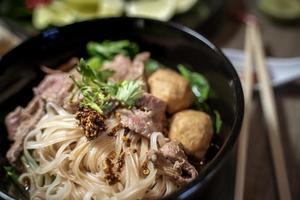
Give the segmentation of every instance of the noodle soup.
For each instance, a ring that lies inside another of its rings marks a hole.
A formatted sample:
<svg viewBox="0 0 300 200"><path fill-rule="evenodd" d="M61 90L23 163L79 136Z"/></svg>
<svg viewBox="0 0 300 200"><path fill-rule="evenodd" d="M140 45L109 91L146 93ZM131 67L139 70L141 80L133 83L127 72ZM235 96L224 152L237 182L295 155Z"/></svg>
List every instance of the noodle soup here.
<svg viewBox="0 0 300 200"><path fill-rule="evenodd" d="M88 58L72 58L66 63L55 70L45 67L41 69L47 74L40 84L33 89L35 96L25 108L18 107L6 116L5 121L10 138L14 143L7 153L7 159L19 174L18 182L28 190L30 199L160 199L182 187L196 178L202 167L206 162L208 149L212 148L213 138L218 138L222 131L222 117L218 111L211 107L208 100L213 93L209 83L204 76L179 63L177 71L169 68L151 57L151 52L140 52L138 44L127 40L116 41L90 42L87 45Z"/></svg>

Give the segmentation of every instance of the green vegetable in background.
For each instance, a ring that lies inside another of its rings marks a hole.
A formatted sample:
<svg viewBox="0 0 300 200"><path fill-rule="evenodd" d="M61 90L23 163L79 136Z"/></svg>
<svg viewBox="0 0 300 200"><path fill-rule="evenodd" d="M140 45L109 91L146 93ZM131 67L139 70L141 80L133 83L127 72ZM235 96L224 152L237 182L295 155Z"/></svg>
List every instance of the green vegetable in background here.
<svg viewBox="0 0 300 200"><path fill-rule="evenodd" d="M181 74L185 79L189 81L190 86L193 92L196 97L196 101L194 103L194 107L197 109L202 110L210 114L212 118L213 120L214 118L214 129L216 134L220 133L222 126L222 120L220 114L217 110L212 110L207 101L212 93L210 86L208 82L205 77L201 74L196 72L192 72L182 65L178 65L178 69Z"/></svg>
<svg viewBox="0 0 300 200"><path fill-rule="evenodd" d="M256 3L258 4L258 8L265 14L279 20L284 20L282 21L291 20L300 19L300 1L298 0L260 0Z"/></svg>
<svg viewBox="0 0 300 200"><path fill-rule="evenodd" d="M103 59L106 60L111 60L118 54L122 54L131 58L132 58L139 52L139 48L137 44L133 42L131 42L127 40L113 41L108 41L108 40L101 43L95 42L89 42L87 45L87 50L90 56L98 56Z"/></svg>

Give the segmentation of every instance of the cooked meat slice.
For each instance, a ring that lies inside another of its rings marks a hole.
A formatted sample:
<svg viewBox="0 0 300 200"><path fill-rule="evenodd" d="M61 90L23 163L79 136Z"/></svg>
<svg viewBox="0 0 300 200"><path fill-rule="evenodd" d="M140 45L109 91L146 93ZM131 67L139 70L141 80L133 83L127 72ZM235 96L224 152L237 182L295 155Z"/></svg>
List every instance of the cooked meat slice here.
<svg viewBox="0 0 300 200"><path fill-rule="evenodd" d="M143 52L138 54L137 54L135 58L134 59L133 63L136 65L140 64L138 63L144 64L145 61L150 58L150 53L148 52Z"/></svg>
<svg viewBox="0 0 300 200"><path fill-rule="evenodd" d="M50 74L45 76L45 77L39 85L35 88L33 90L35 94L36 95L40 96L48 101L51 101L63 106L64 100L70 93L73 87L73 82L70 78L70 73L53 73L55 74Z"/></svg>
<svg viewBox="0 0 300 200"><path fill-rule="evenodd" d="M73 87L73 81L68 77L72 74L75 78L79 75L75 69L71 71L66 73L63 72L51 74L46 75L42 81L37 87L33 89L35 96L31 101L26 107L27 108L18 107L12 112L7 115L5 122L10 140L15 141L7 153L7 157L11 164L16 165L18 160L19 156L23 149L23 141L25 137L34 127L44 114L44 110L45 104L43 100L51 101L60 105L64 105L67 95L68 97ZM74 66L76 59L71 59L67 65Z"/></svg>
<svg viewBox="0 0 300 200"><path fill-rule="evenodd" d="M137 109L127 110L129 109L118 109L117 112L119 114L120 118L120 122L122 126L127 128L146 137L150 137L151 133L157 131L160 127L155 126L154 122L153 121L152 111L144 111Z"/></svg>
<svg viewBox="0 0 300 200"><path fill-rule="evenodd" d="M136 78L133 78L137 75L141 76L143 74L144 68L144 62L150 58L150 53L148 52L143 52L138 54L137 54L132 63L131 72L129 75L134 77L129 77L130 79L134 79Z"/></svg>
<svg viewBox="0 0 300 200"><path fill-rule="evenodd" d="M7 129L8 135L9 140L14 140L15 134L19 126L21 121L22 121L22 111L23 111L22 107L18 106L19 107L16 107L14 111L10 112L6 117L5 120L5 124Z"/></svg>
<svg viewBox="0 0 300 200"><path fill-rule="evenodd" d="M147 155L148 160L152 161L152 162L157 169L158 173L166 175L166 176L180 186L190 182L195 179L198 174L198 173L194 166L189 163L182 149L182 145L179 142L175 141L171 141L162 146L158 151L154 150L149 151Z"/></svg>
<svg viewBox="0 0 300 200"><path fill-rule="evenodd" d="M36 124L44 114L45 113L44 108L45 103L44 102L39 96L35 96L32 100L27 106L25 109L19 107L14 111L8 115L5 121L8 130L10 135L10 139L14 140L13 144L10 148L6 155L9 161L12 165L15 165L23 149L23 143L24 139L29 132L33 129Z"/></svg>
<svg viewBox="0 0 300 200"><path fill-rule="evenodd" d="M76 57L74 57L70 58L66 63L64 63L56 68L57 69L50 68L46 66L41 66L41 70L47 74L52 74L57 73L68 72L73 69L74 69L74 68L79 61L80 60Z"/></svg>
<svg viewBox="0 0 300 200"><path fill-rule="evenodd" d="M103 69L110 69L115 71L115 73L109 80L109 81L114 82L119 82L125 80L134 80L139 78L142 77L144 69L144 61L148 59L151 55L147 52L142 52L144 53L137 54L133 61L121 54L116 56L113 60L112 62L108 63L103 66Z"/></svg>
<svg viewBox="0 0 300 200"><path fill-rule="evenodd" d="M139 99L136 103L136 106L145 110L150 110L155 112L158 113L164 114L166 111L166 107L167 107L166 103L162 100L158 98L153 95L148 93L144 93L143 97Z"/></svg>
<svg viewBox="0 0 300 200"><path fill-rule="evenodd" d="M141 109L136 108L131 110L125 109L118 109L117 112L120 118L121 125L129 129L146 137L150 137L153 132L162 132L164 127L165 118L166 103L150 94L145 93L143 97L137 101L137 107Z"/></svg>
<svg viewBox="0 0 300 200"><path fill-rule="evenodd" d="M58 66L58 70L65 72L68 72L72 70L79 62L79 58L77 57L73 57L71 58L67 61L68 62L61 64L62 65Z"/></svg>
<svg viewBox="0 0 300 200"><path fill-rule="evenodd" d="M187 157L183 149L183 145L180 142L176 141L170 141L161 147L160 150L162 152L165 157L169 157L183 159L187 160Z"/></svg>
<svg viewBox="0 0 300 200"><path fill-rule="evenodd" d="M103 69L109 69L115 71L115 73L109 80L112 82L118 82L124 80L127 74L128 70L131 66L131 62L129 58L128 58L123 55L118 55L111 61L113 62L108 63L103 66Z"/></svg>

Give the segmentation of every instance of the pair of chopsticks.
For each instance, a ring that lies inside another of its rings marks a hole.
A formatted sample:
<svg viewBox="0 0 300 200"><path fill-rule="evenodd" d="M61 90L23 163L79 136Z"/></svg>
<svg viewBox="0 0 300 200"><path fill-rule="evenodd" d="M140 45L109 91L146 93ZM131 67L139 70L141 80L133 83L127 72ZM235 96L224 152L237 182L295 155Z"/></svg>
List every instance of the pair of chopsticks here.
<svg viewBox="0 0 300 200"><path fill-rule="evenodd" d="M254 17L249 17L245 20L246 22L245 51L246 52L245 67L245 80L244 84L245 108L244 120L240 135L238 147L237 163L235 187L235 195L234 193L235 200L243 200L244 196L245 178L249 132L252 109L253 78L254 66L258 80L260 89L259 90L264 116L267 127L268 136L270 145L277 185L280 200L291 200L291 197L288 180L283 149L280 137L280 131L275 103L274 94L272 89L270 77L267 69L261 36L257 22Z"/></svg>

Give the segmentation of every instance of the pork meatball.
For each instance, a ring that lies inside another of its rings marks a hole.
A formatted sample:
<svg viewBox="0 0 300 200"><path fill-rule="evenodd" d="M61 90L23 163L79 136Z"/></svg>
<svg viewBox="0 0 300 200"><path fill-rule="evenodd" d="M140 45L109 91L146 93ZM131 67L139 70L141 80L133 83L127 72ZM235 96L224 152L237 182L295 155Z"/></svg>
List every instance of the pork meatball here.
<svg viewBox="0 0 300 200"><path fill-rule="evenodd" d="M149 77L148 82L150 89L150 93L167 103L167 111L170 113L174 113L181 110L188 108L192 104L193 96L192 92L189 85L188 81L184 79L181 75L174 71L169 69L160 69L155 72Z"/></svg>
<svg viewBox="0 0 300 200"><path fill-rule="evenodd" d="M213 128L212 121L209 115L203 112L194 110L184 110L173 115L170 125L169 138L172 140L176 140L182 143L184 147L185 152L190 155L196 157L194 158L200 159L204 156L210 144L213 134Z"/></svg>

